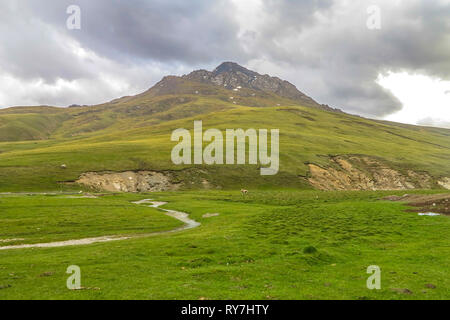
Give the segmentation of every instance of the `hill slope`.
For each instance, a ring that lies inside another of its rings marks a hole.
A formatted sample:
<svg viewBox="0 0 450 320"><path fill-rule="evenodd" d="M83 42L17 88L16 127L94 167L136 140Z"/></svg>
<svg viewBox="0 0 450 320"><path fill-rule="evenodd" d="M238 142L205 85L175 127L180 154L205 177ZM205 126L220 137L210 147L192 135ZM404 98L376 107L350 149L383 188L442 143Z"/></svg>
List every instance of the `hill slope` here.
<svg viewBox="0 0 450 320"><path fill-rule="evenodd" d="M146 190L145 184L156 184L158 190L184 188L220 188L283 187L333 189L397 189L449 187L446 177L450 177L450 130L414 126L370 120L346 114L319 104L287 82L268 76L263 76L231 63L224 63L212 72L200 70L182 77L167 76L149 90L136 96L117 99L102 105L67 108L35 107L12 108L0 110L0 191L43 190L66 188L80 188L74 183L86 172L97 172L95 179L96 186L115 185L117 190L127 191ZM189 165L177 166L172 163L170 153L176 143L170 140L172 131L178 128L185 128L192 131L194 120L202 120L204 129L215 128L222 130L229 128L280 129L280 172L274 176L260 176L259 165ZM128 172L138 172L140 186L125 180L130 178L126 173L123 178L104 176L103 172ZM155 178L156 171L164 176L163 180Z"/></svg>

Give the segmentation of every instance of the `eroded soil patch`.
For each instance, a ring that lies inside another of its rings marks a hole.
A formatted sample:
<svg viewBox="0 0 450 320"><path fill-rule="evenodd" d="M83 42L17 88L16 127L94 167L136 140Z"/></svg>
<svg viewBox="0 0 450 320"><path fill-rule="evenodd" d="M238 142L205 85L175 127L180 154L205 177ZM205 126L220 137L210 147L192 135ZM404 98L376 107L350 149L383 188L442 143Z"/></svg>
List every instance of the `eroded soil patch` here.
<svg viewBox="0 0 450 320"><path fill-rule="evenodd" d="M129 171L125 172L115 173L101 173L91 172L85 173L76 181L77 183L91 188L95 190L101 190L113 192L154 192L176 190L179 188L179 184L171 182L173 181L171 174L152 171L141 171L137 172Z"/></svg>
<svg viewBox="0 0 450 320"><path fill-rule="evenodd" d="M413 195L395 196L391 196L383 198L383 200L395 201L404 202L416 209L411 209L407 211L414 212L430 212L443 214L450 215L450 194L437 194L435 195Z"/></svg>
<svg viewBox="0 0 450 320"><path fill-rule="evenodd" d="M320 190L397 190L420 189L429 189L434 185L433 178L428 174L424 172L417 172L410 170L403 172L393 168L389 165L378 159L366 156L338 156L330 158L330 165L327 167L321 167L314 164L309 164L310 174L309 181L311 185Z"/></svg>
<svg viewBox="0 0 450 320"><path fill-rule="evenodd" d="M446 177L442 178L438 181L438 184L442 187L446 189L449 189L450 191L450 178Z"/></svg>

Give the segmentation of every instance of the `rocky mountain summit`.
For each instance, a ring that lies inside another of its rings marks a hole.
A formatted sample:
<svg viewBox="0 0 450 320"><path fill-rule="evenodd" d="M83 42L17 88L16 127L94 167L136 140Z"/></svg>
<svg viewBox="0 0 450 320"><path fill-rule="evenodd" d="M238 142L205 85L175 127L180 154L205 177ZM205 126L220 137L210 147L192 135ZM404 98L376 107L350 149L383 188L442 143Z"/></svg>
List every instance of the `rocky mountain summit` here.
<svg viewBox="0 0 450 320"><path fill-rule="evenodd" d="M231 90L236 90L244 88L274 93L282 97L297 101L302 104L309 105L320 106L317 102L297 89L294 85L287 81L267 75L262 75L256 72L247 69L234 62L224 62L211 72L206 70L198 70L182 77L187 80L206 83L210 83Z"/></svg>
<svg viewBox="0 0 450 320"><path fill-rule="evenodd" d="M224 62L212 71L203 70L197 70L182 76L166 76L146 92L135 97L155 97L169 95L191 95L206 96L210 97L215 96L222 100L230 103L256 107L288 105L298 105L316 108L327 111L336 112L343 112L339 109L335 109L327 105L317 103L315 100L298 90L296 86L287 81L268 75L262 75L256 72L252 71L233 62ZM111 102L119 103L133 99L133 97L124 97Z"/></svg>

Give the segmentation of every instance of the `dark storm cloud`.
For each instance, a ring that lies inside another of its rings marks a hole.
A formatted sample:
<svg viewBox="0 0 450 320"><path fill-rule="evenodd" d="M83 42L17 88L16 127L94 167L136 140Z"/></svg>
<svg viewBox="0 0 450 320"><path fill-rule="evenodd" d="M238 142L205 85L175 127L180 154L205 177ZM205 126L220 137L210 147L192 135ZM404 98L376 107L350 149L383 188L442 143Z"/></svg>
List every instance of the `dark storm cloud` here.
<svg viewBox="0 0 450 320"><path fill-rule="evenodd" d="M11 74L18 78L26 80L30 78L40 78L50 81L54 81L58 78L72 79L89 76L89 72L79 60L74 58L73 53L70 48L53 28L46 25L37 19L34 18L34 14L27 5L20 2L5 1L0 4L0 67L3 71Z"/></svg>
<svg viewBox="0 0 450 320"><path fill-rule="evenodd" d="M379 74L388 71L399 71L418 72L445 79L450 79L450 1L429 0L425 1L401 1L397 4L393 1L349 1L345 5L344 1L310 1L306 4L302 1L277 1L265 0L265 6L271 17L272 25L266 25L255 42L255 50L262 47L267 60L284 62L297 70L300 87L324 103L329 103L349 111L374 116L383 116L401 108L401 104L392 94L375 83ZM367 8L374 4L379 6L381 13L381 30L370 30L365 26L368 18ZM297 13L299 18L299 25L291 22ZM318 80L308 82L305 77ZM309 12L305 19L305 12Z"/></svg>
<svg viewBox="0 0 450 320"><path fill-rule="evenodd" d="M240 7L258 1L204 0L131 0L48 0L44 1L18 0L3 0L0 6L0 69L25 85L36 78L56 87L47 101L44 94L36 94L36 102L52 104L59 101L70 102L83 91L84 101L88 101L87 93L92 85L99 84L101 95L91 97L94 102L107 96L111 99L122 93L131 94L155 82L164 74L189 72L192 68L211 68L223 60L232 60L266 73L270 73L289 80L317 100L351 112L378 117L389 114L401 108L400 102L389 92L376 83L378 76L388 71L426 74L444 79L450 79L450 0L369 1L323 0L297 1L260 0L260 5L249 9L243 16L239 14ZM71 4L80 5L82 16L82 30L68 30L66 26L66 8ZM381 10L381 30L369 30L366 26L368 5L378 5ZM64 90L55 85L61 79L76 83L70 90ZM76 54L77 46L83 48L89 54Z"/></svg>
<svg viewBox="0 0 450 320"><path fill-rule="evenodd" d="M11 94L0 94L5 97L0 103L0 107L10 104L50 104L63 105L69 103L99 103L103 99L112 99L119 95L136 93L147 88L168 73L180 73L225 58L232 59L235 54L239 54L239 45L234 39L239 27L232 18L233 6L225 1L169 1L69 0L28 1L24 0L3 0L0 5L0 87L21 87ZM66 23L68 6L74 4L81 8L81 30L67 30ZM45 85L40 93L35 88L37 82ZM92 86L96 86L99 90L92 92ZM91 99L86 98L87 93L92 94Z"/></svg>
<svg viewBox="0 0 450 320"><path fill-rule="evenodd" d="M81 43L99 54L116 59L155 59L159 61L179 61L185 63L203 63L217 59L218 54L228 56L240 54L240 47L236 40L235 35L239 28L233 18L233 6L227 1L193 0L189 1L183 0L135 0L131 1L127 0L51 0L45 2L45 6L39 1L32 2L32 8L42 18L68 33ZM76 32L65 30L66 8L72 4L76 4L81 8L82 16L82 29Z"/></svg>

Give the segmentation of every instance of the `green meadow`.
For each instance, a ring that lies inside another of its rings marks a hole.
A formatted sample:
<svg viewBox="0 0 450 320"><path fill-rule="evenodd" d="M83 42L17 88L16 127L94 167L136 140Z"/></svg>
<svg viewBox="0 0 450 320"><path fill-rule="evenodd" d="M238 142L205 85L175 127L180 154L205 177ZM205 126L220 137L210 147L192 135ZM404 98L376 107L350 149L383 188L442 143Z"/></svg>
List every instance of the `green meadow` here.
<svg viewBox="0 0 450 320"><path fill-rule="evenodd" d="M67 199L65 195L0 195L0 239L24 239L13 244L44 242L115 234L130 235L171 229L181 225L178 221L164 215L162 211L130 202L148 198L169 202L163 208L186 212L202 225L194 229L164 235L80 246L4 250L0 250L0 299L449 299L448 263L450 259L450 222L447 216L424 217L408 211L405 204L380 200L384 196L405 192L330 192L287 190L273 191L251 191L246 197L235 191L206 191L139 194L105 195L95 199ZM66 288L66 268L71 265L78 265L81 269L81 284L84 290L70 290ZM381 290L366 289L367 266L376 265L381 268ZM435 193L440 191L413 191L413 193ZM208 213L220 214L209 218L202 217ZM0 243L4 247L12 243Z"/></svg>
<svg viewBox="0 0 450 320"><path fill-rule="evenodd" d="M77 198L77 195L32 195L28 196L15 195L0 197L0 234L2 239L26 239L21 241L9 241L8 245L27 243L41 243L102 236L135 234L169 230L181 225L181 222L161 214L155 209L143 206L131 205L123 200L126 196L119 195L109 196L107 201L99 198Z"/></svg>

